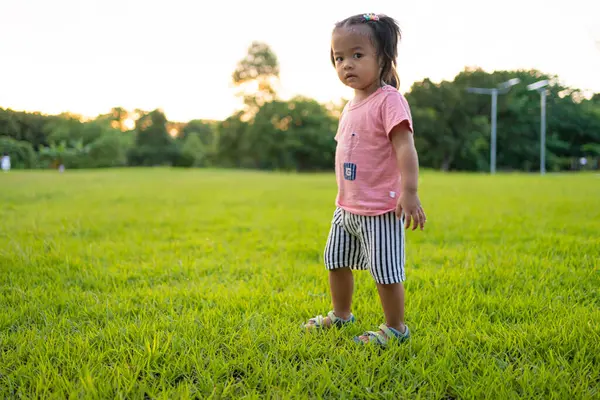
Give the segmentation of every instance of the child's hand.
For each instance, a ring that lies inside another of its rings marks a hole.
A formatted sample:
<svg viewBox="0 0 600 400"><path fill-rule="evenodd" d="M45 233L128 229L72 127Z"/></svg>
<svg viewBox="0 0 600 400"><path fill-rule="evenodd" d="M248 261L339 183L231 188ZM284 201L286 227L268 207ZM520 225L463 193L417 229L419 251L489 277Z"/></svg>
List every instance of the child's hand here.
<svg viewBox="0 0 600 400"><path fill-rule="evenodd" d="M417 194L416 192L403 191L400 197L399 197L396 209L396 216L400 219L404 211L405 223L405 229L409 229L412 221L413 223L413 232L419 225L421 230L423 230L426 221L426 217Z"/></svg>

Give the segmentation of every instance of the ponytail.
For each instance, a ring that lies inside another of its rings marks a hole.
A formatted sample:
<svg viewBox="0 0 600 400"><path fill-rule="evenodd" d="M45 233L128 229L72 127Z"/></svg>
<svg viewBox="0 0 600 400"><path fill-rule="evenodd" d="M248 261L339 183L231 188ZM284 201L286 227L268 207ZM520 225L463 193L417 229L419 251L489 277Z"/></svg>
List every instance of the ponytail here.
<svg viewBox="0 0 600 400"><path fill-rule="evenodd" d="M400 81L397 71L398 43L401 37L401 31L396 21L392 18L385 15L380 15L378 19L369 24L373 29L378 51L383 63L381 74L381 80L387 84L399 89Z"/></svg>
<svg viewBox="0 0 600 400"><path fill-rule="evenodd" d="M395 62L388 65L387 70L382 68L381 80L385 83L394 87L399 90L400 86L400 80L397 71Z"/></svg>

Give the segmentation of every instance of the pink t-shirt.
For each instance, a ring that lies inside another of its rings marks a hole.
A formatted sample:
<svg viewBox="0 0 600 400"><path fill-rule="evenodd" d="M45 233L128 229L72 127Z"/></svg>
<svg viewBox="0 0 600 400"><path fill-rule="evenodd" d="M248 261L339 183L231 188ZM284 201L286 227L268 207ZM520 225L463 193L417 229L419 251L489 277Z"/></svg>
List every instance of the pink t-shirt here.
<svg viewBox="0 0 600 400"><path fill-rule="evenodd" d="M386 85L358 103L348 103L342 112L336 136L337 145L335 159L336 178L338 187L336 205L352 213L363 215L378 215L395 210L401 187L400 182L400 174L395 151L389 136L395 126L406 120L412 133L413 129L412 117L408 103L405 98L395 87Z"/></svg>

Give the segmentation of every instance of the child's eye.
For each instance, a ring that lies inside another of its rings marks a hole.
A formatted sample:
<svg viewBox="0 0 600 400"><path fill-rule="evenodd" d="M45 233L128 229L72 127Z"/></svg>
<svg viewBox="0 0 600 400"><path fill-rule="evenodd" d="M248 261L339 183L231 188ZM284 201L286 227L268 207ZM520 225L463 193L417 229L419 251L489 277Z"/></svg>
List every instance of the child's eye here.
<svg viewBox="0 0 600 400"><path fill-rule="evenodd" d="M355 53L354 56L354 58L361 58L362 56L362 54L360 53Z"/></svg>
<svg viewBox="0 0 600 400"><path fill-rule="evenodd" d="M342 57L336 57L335 60L337 62L341 62L342 61Z"/></svg>

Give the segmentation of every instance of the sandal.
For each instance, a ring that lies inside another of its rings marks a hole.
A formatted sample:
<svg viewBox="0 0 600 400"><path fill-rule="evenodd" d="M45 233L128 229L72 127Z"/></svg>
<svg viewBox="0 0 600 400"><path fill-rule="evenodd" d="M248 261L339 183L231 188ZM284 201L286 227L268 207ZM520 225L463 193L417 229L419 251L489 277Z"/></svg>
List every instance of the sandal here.
<svg viewBox="0 0 600 400"><path fill-rule="evenodd" d="M355 322L355 317L352 313L347 319L343 319L335 315L333 311L329 311L327 315L330 320L330 324L325 325L325 317L319 315L313 318L309 319L307 323L303 324L303 328L328 328L332 326L341 327L346 324Z"/></svg>
<svg viewBox="0 0 600 400"><path fill-rule="evenodd" d="M380 331L369 331L365 332L362 336L368 336L368 343L374 343L381 346L386 347L391 340L396 339L400 343L405 341L410 338L410 331L407 325L404 334L393 328L389 327L385 324L381 324L379 327ZM365 344L365 342L358 336L354 337L354 341L359 344Z"/></svg>

